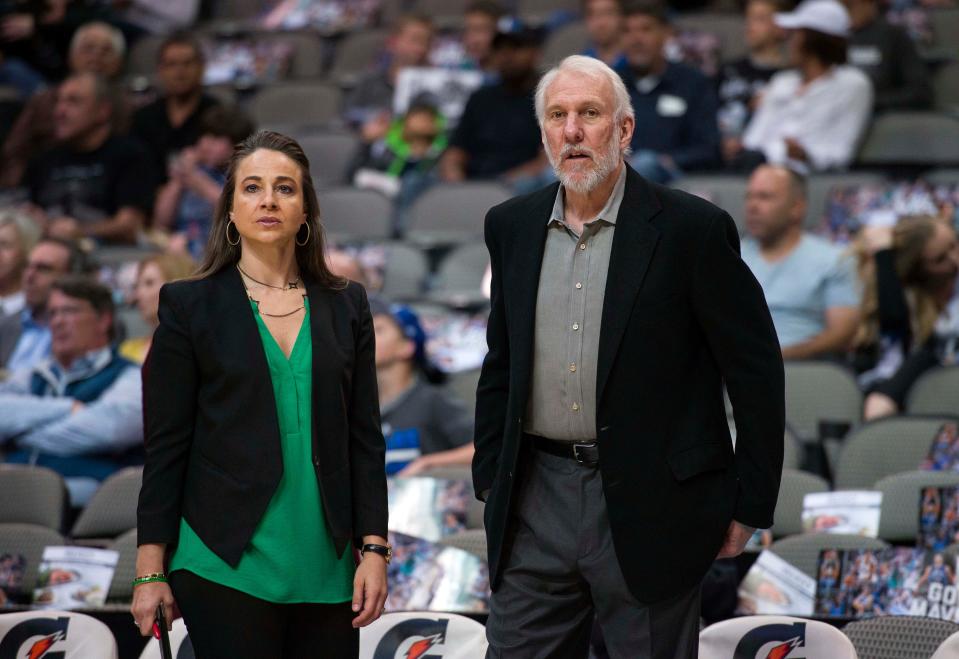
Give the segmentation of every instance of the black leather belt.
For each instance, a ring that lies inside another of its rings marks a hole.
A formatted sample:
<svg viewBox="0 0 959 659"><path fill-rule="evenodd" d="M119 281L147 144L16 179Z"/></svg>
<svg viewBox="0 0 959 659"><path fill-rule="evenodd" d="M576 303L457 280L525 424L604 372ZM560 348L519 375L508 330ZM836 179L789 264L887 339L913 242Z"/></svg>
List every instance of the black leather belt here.
<svg viewBox="0 0 959 659"><path fill-rule="evenodd" d="M599 460L599 451L597 442L580 442L558 441L535 435L524 434L525 437L536 449L555 456L570 459L585 466L592 467L598 466Z"/></svg>

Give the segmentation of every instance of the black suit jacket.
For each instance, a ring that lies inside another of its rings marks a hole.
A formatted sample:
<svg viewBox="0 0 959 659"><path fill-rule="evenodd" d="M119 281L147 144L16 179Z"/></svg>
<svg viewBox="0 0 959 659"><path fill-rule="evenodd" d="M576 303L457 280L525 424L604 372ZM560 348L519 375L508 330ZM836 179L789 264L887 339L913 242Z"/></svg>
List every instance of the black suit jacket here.
<svg viewBox="0 0 959 659"><path fill-rule="evenodd" d="M601 470L615 550L630 590L643 603L665 599L697 584L715 558L731 519L762 529L772 524L781 471L784 427L784 377L780 348L760 286L740 258L738 233L728 213L696 197L650 183L628 168L624 197L616 223L602 317L598 360L597 425ZM485 233L492 269L492 305L488 331L488 350L478 387L473 475L477 494L489 491L485 510L491 578L495 589L509 553L514 504L523 474L522 428L529 395L537 291L549 216L559 185L555 184L532 194L512 199L488 211ZM734 456L726 419L722 389L724 380L733 404L738 435Z"/></svg>
<svg viewBox="0 0 959 659"><path fill-rule="evenodd" d="M276 405L264 349L239 273L233 266L205 279L168 284L161 288L158 326L143 371L146 461L138 511L138 543L177 543L181 514L210 549L235 567L277 488L283 469ZM327 522L338 552L367 534L387 535L385 444L381 433L374 361L374 334L364 288L351 282L345 290L328 290L304 277L309 300L313 348L313 460Z"/></svg>

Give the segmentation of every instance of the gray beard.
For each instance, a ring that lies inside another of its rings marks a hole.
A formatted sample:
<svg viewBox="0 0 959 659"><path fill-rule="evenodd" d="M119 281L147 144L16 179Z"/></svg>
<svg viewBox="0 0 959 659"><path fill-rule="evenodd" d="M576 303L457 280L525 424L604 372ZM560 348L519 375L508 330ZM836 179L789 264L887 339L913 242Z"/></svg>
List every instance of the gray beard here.
<svg viewBox="0 0 959 659"><path fill-rule="evenodd" d="M584 175L580 173L570 174L561 170L560 163L555 159L551 152L547 149L548 158L555 174L564 188L577 194L588 194L597 188L616 168L622 158L617 140L611 140L605 152L598 154L598 158L591 169Z"/></svg>

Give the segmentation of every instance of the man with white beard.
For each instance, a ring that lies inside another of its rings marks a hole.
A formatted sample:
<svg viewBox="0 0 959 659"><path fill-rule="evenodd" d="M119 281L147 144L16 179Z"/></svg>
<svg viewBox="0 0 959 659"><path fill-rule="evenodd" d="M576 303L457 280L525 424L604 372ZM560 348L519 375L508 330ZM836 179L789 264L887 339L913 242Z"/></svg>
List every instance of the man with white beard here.
<svg viewBox="0 0 959 659"><path fill-rule="evenodd" d="M542 77L534 104L546 152L560 182L492 208L485 221L492 276L487 355L478 387L473 477L477 496L484 501L493 597L487 631L490 658L586 657L593 617L599 621L611 657L635 659L689 658L697 655L701 580L714 558L738 555L755 528L771 527L781 471L784 423L783 367L775 331L758 283L740 259L737 229L728 214L703 200L647 182L623 162L635 125L628 92L617 74L599 60L572 55ZM724 380L733 405L738 434L735 454L729 437L722 392Z"/></svg>

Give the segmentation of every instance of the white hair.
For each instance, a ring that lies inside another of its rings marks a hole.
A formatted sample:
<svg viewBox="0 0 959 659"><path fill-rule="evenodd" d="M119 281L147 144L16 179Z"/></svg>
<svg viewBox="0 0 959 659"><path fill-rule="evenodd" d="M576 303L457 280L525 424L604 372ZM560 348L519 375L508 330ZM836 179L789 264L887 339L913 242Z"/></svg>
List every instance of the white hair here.
<svg viewBox="0 0 959 659"><path fill-rule="evenodd" d="M126 50L126 40L122 32L118 29L102 21L94 21L83 25L76 30L71 40L70 47L71 52L77 48L82 37L91 32L99 30L103 30L108 36L115 52L121 60L124 58Z"/></svg>
<svg viewBox="0 0 959 659"><path fill-rule="evenodd" d="M611 68L600 60L591 57L580 55L573 55L565 58L556 66L543 75L537 86L535 94L535 109L537 120L542 130L545 118L546 91L560 73L567 72L582 74L595 80L607 80L612 88L615 102L614 113L614 120L618 125L626 115L633 118L634 113L629 94L621 77Z"/></svg>
<svg viewBox="0 0 959 659"><path fill-rule="evenodd" d="M16 229L20 246L24 254L28 254L40 239L41 233L39 226L34 222L32 218L24 212L18 209L11 207L0 208L0 227L12 226Z"/></svg>

